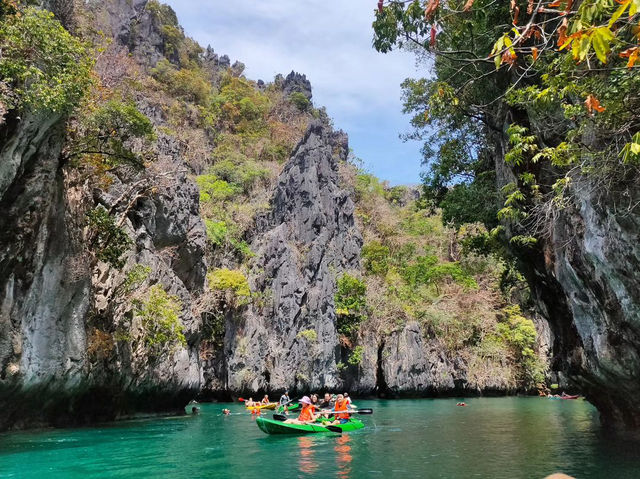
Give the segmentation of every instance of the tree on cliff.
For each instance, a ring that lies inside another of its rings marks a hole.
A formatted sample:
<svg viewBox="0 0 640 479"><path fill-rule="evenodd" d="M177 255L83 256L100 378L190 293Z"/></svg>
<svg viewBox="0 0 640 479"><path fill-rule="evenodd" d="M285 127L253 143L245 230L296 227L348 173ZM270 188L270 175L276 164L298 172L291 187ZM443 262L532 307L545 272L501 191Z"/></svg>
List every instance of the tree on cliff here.
<svg viewBox="0 0 640 479"><path fill-rule="evenodd" d="M640 124L638 115L640 82L638 73L640 0L533 1L494 2L486 0L379 2L374 25L374 47L383 53L397 47L408 49L433 61L433 77L428 79L408 79L404 84L405 112L414 114L412 138L425 139L424 156L429 169L424 179L425 195L436 205L443 207L443 216L450 219L467 206L475 204L476 219L487 222L487 210L495 207L494 169L500 173L504 159L514 174L502 173L500 180L505 203L497 216L511 226L512 241L527 245L546 232L550 217L566 204L578 177L587 177L592 187L604 189L627 178L640 159ZM477 199L486 196L485 207L478 212Z"/></svg>

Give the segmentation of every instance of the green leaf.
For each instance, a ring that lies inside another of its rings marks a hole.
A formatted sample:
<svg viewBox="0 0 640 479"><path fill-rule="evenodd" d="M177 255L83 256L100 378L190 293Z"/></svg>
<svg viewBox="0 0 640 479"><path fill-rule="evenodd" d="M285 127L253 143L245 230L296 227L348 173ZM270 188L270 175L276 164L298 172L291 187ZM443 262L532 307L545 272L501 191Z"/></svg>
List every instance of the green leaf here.
<svg viewBox="0 0 640 479"><path fill-rule="evenodd" d="M595 30L592 36L592 44L597 57L602 63L607 63L607 56L610 51L610 42L613 37L610 31L607 27L600 27Z"/></svg>
<svg viewBox="0 0 640 479"><path fill-rule="evenodd" d="M609 27L612 27L615 23L622 15L627 8L631 4L631 0L625 0L612 16L609 22Z"/></svg>

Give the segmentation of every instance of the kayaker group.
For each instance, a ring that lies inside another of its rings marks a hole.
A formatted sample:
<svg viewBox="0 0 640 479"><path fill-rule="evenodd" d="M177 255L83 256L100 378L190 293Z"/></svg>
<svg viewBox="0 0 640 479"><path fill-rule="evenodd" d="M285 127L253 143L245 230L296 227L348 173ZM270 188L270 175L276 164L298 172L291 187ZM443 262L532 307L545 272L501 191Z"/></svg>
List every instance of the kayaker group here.
<svg viewBox="0 0 640 479"><path fill-rule="evenodd" d="M288 416L292 412L300 411L297 418L292 417L287 419L287 423L302 424L308 424L319 421L325 424L343 424L347 422L350 416L349 411L355 410L348 393L336 394L325 393L322 399L316 394L305 395L299 401L293 402L286 390L281 396L277 403L271 402L267 394L259 401L254 401L252 397L244 401L247 409L251 410L252 414L260 414L261 410L266 409L277 409L278 412Z"/></svg>
<svg viewBox="0 0 640 479"><path fill-rule="evenodd" d="M287 419L286 423L303 424L308 424L320 421L326 424L343 424L349 421L350 411L354 410L348 393L333 395L326 393L321 401L316 393L309 396L303 396L299 401L302 407L301 411L297 418L291 418ZM286 391L280 399L280 404L285 408L291 401ZM286 415L286 408L284 410Z"/></svg>
<svg viewBox="0 0 640 479"><path fill-rule="evenodd" d="M254 401L251 397L243 402L245 402L245 407L250 408L252 408L260 406L264 406L268 405L273 404L269 399L269 398L268 394L265 394L262 400L258 401Z"/></svg>

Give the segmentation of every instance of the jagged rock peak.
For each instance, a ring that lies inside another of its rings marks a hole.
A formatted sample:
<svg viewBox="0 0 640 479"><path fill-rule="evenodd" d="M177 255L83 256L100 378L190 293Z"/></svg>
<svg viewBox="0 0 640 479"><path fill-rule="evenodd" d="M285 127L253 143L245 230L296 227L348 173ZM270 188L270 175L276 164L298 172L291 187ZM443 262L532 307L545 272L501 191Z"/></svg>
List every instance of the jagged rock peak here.
<svg viewBox="0 0 640 479"><path fill-rule="evenodd" d="M292 71L286 78L279 74L275 77L275 83L280 86L287 96L295 92L303 93L307 99L311 100L312 96L312 87L310 82L305 75Z"/></svg>
<svg viewBox="0 0 640 479"><path fill-rule="evenodd" d="M362 238L354 219L355 206L347 191L342 188L338 168L339 162L346 158L346 134L334 132L328 124L317 121L312 123L279 177L271 202L271 211L259 221L251 246L255 254L255 268L250 279L254 291L269 299L269 308L251 307L243 317L228 323L225 339L225 353L228 369L228 386L231 393L254 393L259 390L303 392L309 389L339 388L342 384L336 364L339 358L339 340L336 328L334 297L336 278L345 271L359 268ZM318 337L310 345L303 333L312 329Z"/></svg>

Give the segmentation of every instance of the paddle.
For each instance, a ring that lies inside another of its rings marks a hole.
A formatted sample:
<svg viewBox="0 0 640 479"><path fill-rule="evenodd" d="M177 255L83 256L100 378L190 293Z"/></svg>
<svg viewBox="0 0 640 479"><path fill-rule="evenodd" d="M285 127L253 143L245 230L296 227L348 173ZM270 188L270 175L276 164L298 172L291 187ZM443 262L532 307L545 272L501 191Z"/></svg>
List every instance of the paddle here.
<svg viewBox="0 0 640 479"><path fill-rule="evenodd" d="M352 410L343 411L327 410L320 410L319 413L329 413L336 414L334 413L342 414L340 413L353 414L368 415L373 414L373 410L370 408L362 408L364 409Z"/></svg>

